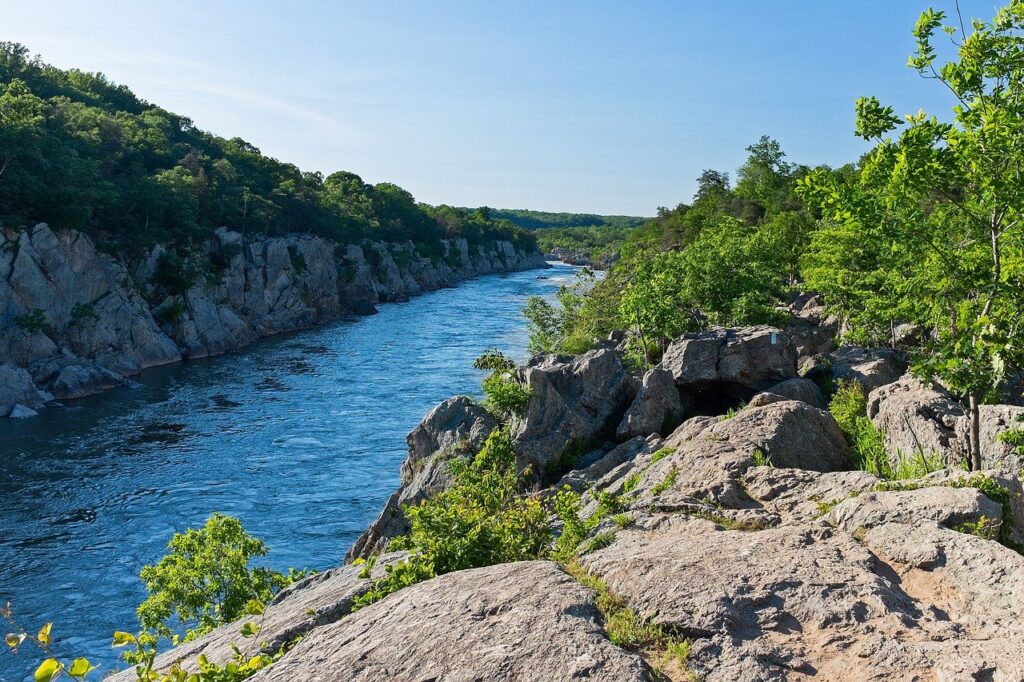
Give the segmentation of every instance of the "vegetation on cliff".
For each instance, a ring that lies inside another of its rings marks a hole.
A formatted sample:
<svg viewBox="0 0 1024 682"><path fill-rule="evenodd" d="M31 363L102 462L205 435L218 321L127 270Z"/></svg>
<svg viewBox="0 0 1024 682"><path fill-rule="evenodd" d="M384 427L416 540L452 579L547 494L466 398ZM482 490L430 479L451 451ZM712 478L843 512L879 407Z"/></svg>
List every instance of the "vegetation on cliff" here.
<svg viewBox="0 0 1024 682"><path fill-rule="evenodd" d="M109 248L133 253L154 243L184 244L205 238L217 226L274 236L290 233L311 233L341 242L375 241L413 241L424 255L443 255L438 240L447 237L464 237L474 244L507 238L524 251L535 247L532 235L508 222L492 218L487 211L420 204L404 189L390 183L369 184L353 173L341 171L326 176L265 156L255 146L239 138L226 139L197 129L191 120L139 99L127 86L114 84L101 74L55 68L32 56L21 44L0 42L0 224L10 226L39 222L82 230Z"/></svg>
<svg viewBox="0 0 1024 682"><path fill-rule="evenodd" d="M780 321L789 293L808 290L823 294L827 309L840 317L848 338L861 343L897 346L897 325L915 329L909 349L918 375L940 381L967 404L971 417L972 466L979 467L978 404L994 398L1010 374L1024 362L1019 323L1024 316L1024 189L1019 181L1024 163L1024 82L1021 67L1024 2L1014 0L988 22L945 24L945 14L928 10L913 31L918 46L908 65L953 95L953 116L947 123L922 111L902 119L872 96L856 101L857 135L878 145L855 164L836 169L789 164L778 143L766 136L752 146L733 186L727 174L709 169L701 175L693 202L665 211L630 235L619 263L585 296L563 297L560 313L535 300L527 308L538 348L579 350L581 337L592 343L615 329L629 329L632 356L639 365L655 361L675 335L715 326ZM940 65L935 36L940 30L952 38L950 61Z"/></svg>

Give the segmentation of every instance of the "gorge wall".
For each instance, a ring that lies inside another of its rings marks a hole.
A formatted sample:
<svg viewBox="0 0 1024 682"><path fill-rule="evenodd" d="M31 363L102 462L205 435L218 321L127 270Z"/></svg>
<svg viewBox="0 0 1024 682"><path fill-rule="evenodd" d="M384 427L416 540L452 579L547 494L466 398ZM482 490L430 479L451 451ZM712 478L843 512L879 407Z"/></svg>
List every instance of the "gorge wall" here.
<svg viewBox="0 0 1024 682"><path fill-rule="evenodd" d="M216 230L204 252L180 254L158 245L142 258L128 264L100 251L88 237L74 230L55 231L41 223L29 230L0 230L0 415L28 416L51 401L76 398L130 383L127 378L148 367L231 352L263 336L306 328L350 314L371 314L378 303L398 301L480 275L546 267L541 253L519 251L507 240L472 246L465 239L443 240L440 255L423 256L411 242L344 244L306 235L252 239L223 228Z"/></svg>

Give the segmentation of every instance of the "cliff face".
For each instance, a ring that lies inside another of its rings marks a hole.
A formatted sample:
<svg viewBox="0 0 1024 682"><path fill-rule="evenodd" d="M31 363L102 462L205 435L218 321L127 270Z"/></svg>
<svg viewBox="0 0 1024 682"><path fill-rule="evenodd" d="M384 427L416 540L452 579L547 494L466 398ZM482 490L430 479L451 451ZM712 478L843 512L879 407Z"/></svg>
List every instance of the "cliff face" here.
<svg viewBox="0 0 1024 682"><path fill-rule="evenodd" d="M517 251L510 242L497 241L487 248L470 246L464 239L442 242L443 255L429 258L416 252L412 243L345 245L310 236L244 240L240 233L218 229L204 254L173 254L204 269L183 292L170 294L162 278L168 249L158 246L143 261L127 265L99 251L88 237L73 230L54 231L42 224L24 232L0 231L0 369L0 414L8 415L17 404L36 410L49 400L75 398L127 383L126 378L147 367L233 351L262 336L305 328L345 315L372 313L377 303L402 300L479 275L545 267L541 254Z"/></svg>

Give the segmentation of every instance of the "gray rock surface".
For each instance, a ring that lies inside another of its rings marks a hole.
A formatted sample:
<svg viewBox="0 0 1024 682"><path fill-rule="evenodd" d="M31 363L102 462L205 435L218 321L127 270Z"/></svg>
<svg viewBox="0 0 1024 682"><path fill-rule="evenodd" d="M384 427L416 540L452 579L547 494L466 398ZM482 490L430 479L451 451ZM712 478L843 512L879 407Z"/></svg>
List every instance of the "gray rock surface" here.
<svg viewBox="0 0 1024 682"><path fill-rule="evenodd" d="M891 349L866 349L854 346L844 346L824 357L833 380L837 382L855 380L861 383L866 394L878 387L895 381L901 377L906 370L906 363L901 353Z"/></svg>
<svg viewBox="0 0 1024 682"><path fill-rule="evenodd" d="M46 403L46 396L35 386L29 373L24 369L8 363L0 364L0 415L7 416L15 406L19 404L32 409L39 409Z"/></svg>
<svg viewBox="0 0 1024 682"><path fill-rule="evenodd" d="M683 418L683 405L671 373L661 368L654 368L645 373L638 392L619 425L616 434L617 438L624 441L637 436L647 436L653 433L667 434L677 427Z"/></svg>
<svg viewBox="0 0 1024 682"><path fill-rule="evenodd" d="M233 351L262 336L305 328L350 313L370 313L378 302L400 300L482 274L546 267L541 254L517 252L510 242L496 241L489 247L470 247L464 239L444 241L445 258L434 261L417 253L412 243L344 245L305 235L271 238L244 238L241 234L218 227L208 244L176 255L205 274L185 292L169 292L160 285L160 262L167 249L160 245L129 267L97 249L89 238L74 230L53 231L43 223L28 231L0 230L0 362L28 370L39 388L63 398L74 398L128 383L123 380L150 366ZM371 265L366 256L369 249L377 253Z"/></svg>
<svg viewBox="0 0 1024 682"><path fill-rule="evenodd" d="M868 396L868 414L885 435L886 447L892 457L916 456L922 452L927 455L938 454L946 465L954 467L967 460L969 453L969 419L963 407L940 386L928 386L908 374L894 382L875 389ZM1024 407L1005 405L982 405L979 411L980 439L983 468L1019 469L1024 463L1011 446L1001 441L998 437L1007 430L1024 426L1018 419L1024 418Z"/></svg>
<svg viewBox="0 0 1024 682"><path fill-rule="evenodd" d="M755 389L763 389L784 380L796 377L797 352L792 340L785 332L768 326L757 326L734 329L721 329L685 336L673 341L662 358L660 366L670 372L680 388L703 387L718 381Z"/></svg>
<svg viewBox="0 0 1024 682"><path fill-rule="evenodd" d="M841 501L823 518L851 533L860 528L867 529L891 522L912 524L920 520L929 520L954 529L962 524L983 522L995 529L1002 523L1002 511L1000 506L974 488L955 488L943 486L932 486L915 490L870 492Z"/></svg>
<svg viewBox="0 0 1024 682"><path fill-rule="evenodd" d="M613 645L605 636L592 594L550 561L516 563L451 573L402 590L334 624L314 630L275 665L252 678L254 682L274 680L325 682L341 679L366 682L384 680L505 681L509 682L589 679L627 682L656 679L642 658Z"/></svg>
<svg viewBox="0 0 1024 682"><path fill-rule="evenodd" d="M409 453L401 468L401 482L399 488L389 497L380 515L356 541L349 550L346 559L365 558L384 550L389 539L408 532L409 526L403 511L404 506L417 504L429 496L447 488L451 481L448 463L453 457L466 457L475 454L491 431L497 427L497 423L487 411L467 397L459 396L444 401L428 413L421 422L407 437Z"/></svg>
<svg viewBox="0 0 1024 682"><path fill-rule="evenodd" d="M816 408L824 410L828 410L828 403L817 384L810 380L802 378L794 378L779 383L768 389L770 393L781 396L786 399L804 402Z"/></svg>
<svg viewBox="0 0 1024 682"><path fill-rule="evenodd" d="M634 381L624 367L619 355L610 349L589 351L577 357L559 356L537 356L522 370L523 377L533 394L522 418L513 422L513 445L523 466L532 465L536 473L543 475L552 461L557 463L567 448L586 446L598 438L614 436L615 430L637 391Z"/></svg>
<svg viewBox="0 0 1024 682"><path fill-rule="evenodd" d="M38 412L24 405L16 404L11 410L8 417L12 419L20 419L38 416Z"/></svg>

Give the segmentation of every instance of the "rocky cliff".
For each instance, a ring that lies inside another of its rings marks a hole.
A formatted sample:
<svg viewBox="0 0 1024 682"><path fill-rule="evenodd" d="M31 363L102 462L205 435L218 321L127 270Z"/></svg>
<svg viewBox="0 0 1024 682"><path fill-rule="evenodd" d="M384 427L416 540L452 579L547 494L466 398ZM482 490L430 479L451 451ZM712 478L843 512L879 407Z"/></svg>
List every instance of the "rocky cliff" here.
<svg viewBox="0 0 1024 682"><path fill-rule="evenodd" d="M72 230L54 231L42 224L25 231L0 230L0 415L28 416L50 401L76 398L128 383L127 378L148 367L235 350L262 336L309 327L348 314L370 314L378 303L396 301L480 275L546 267L540 252L520 253L508 242L496 241L486 247L469 245L464 239L446 241L432 258L418 253L412 243L371 243L343 245L311 236L245 239L241 234L220 228L206 247L189 253L172 253L160 245L139 261L126 264L98 249L87 236Z"/></svg>
<svg viewBox="0 0 1024 682"><path fill-rule="evenodd" d="M640 375L628 371L614 342L578 357L539 356L518 371L532 392L529 405L507 424L522 468L554 474L537 483L533 494L542 500L565 486L582 494L582 516L596 520L572 562L559 564L542 559L457 571L406 587L353 613L353 602L405 554L386 550L389 538L407 531L402 504L416 504L450 485L446 462L471 455L498 423L483 408L462 397L443 402L411 433L401 487L350 553L350 559L377 556L376 563L341 566L291 587L267 608L256 648L285 654L253 679L302 680L666 680L751 681L784 680L1024 680L1024 521L1019 452L998 439L1015 413L1007 406L993 406L984 418L985 472L942 469L916 479L884 481L856 468L851 448L827 407L823 378L859 381L869 392L869 414L885 433L891 458L906 456L911 438L954 462L962 451L961 413L946 393L912 381L898 352L833 347L832 333L816 323L789 331L766 327L720 330L680 338L668 349L660 366ZM193 667L199 654L220 662L231 660L231 642L242 642L242 621L162 655L157 665ZM669 633L675 648L622 638L624 620L636 631ZM567 462L564 452L574 443L588 446ZM601 516L610 499L619 513Z"/></svg>

